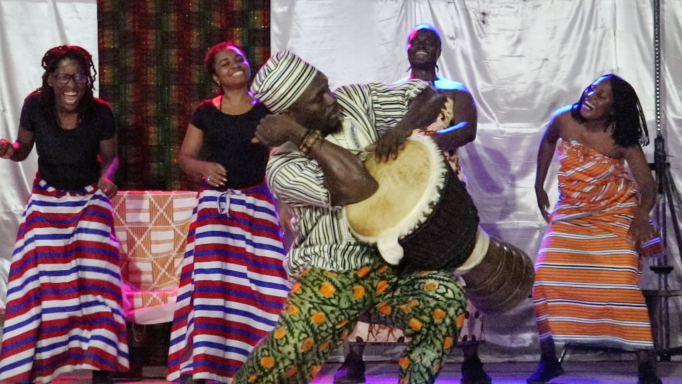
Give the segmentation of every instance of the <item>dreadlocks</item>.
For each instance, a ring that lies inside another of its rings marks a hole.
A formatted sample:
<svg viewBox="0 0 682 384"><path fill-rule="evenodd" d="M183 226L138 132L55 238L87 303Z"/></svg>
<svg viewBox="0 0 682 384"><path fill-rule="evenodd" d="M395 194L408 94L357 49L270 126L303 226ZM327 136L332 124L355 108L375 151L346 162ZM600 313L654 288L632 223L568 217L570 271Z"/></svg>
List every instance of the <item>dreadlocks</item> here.
<svg viewBox="0 0 682 384"><path fill-rule="evenodd" d="M93 93L95 77L97 73L93 63L91 54L83 48L77 46L63 45L50 49L43 57L41 65L45 71L42 76L42 86L36 90L40 95L40 102L45 112L50 116L58 123L55 107L56 102L54 92L52 88L48 83L48 79L57 69L60 62L67 59L71 59L77 62L81 69L88 78L86 91L78 106L79 119L82 119L85 114L87 114L94 101L94 97Z"/></svg>
<svg viewBox="0 0 682 384"><path fill-rule="evenodd" d="M613 113L607 126L614 125L612 136L616 144L622 147L627 147L639 144L644 146L649 144L649 139L647 125L639 99L634 89L630 84L620 77L614 74L608 74L601 77L610 80L613 97L612 107ZM587 89L582 94L580 100L571 107L571 114L574 119L580 122L586 121L580 114L580 110L585 100L587 93Z"/></svg>

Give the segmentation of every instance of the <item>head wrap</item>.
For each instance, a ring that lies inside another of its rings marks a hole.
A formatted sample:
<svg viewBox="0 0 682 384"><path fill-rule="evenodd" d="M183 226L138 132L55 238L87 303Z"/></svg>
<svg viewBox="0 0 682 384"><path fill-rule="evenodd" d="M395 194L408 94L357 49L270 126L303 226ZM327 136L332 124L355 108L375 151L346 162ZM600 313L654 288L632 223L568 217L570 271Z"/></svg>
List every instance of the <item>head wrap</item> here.
<svg viewBox="0 0 682 384"><path fill-rule="evenodd" d="M255 98L259 99L271 112L275 113L283 111L292 105L303 93L311 83L316 75L320 73L316 68L304 61L298 56L287 50L281 50L269 58L255 76L251 89Z"/></svg>

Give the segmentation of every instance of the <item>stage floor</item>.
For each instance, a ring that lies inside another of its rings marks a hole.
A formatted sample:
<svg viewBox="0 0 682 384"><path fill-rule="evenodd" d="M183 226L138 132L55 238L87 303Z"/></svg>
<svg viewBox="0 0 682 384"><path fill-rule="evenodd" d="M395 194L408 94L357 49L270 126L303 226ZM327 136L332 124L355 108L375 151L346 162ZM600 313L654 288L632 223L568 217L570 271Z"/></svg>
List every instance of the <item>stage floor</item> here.
<svg viewBox="0 0 682 384"><path fill-rule="evenodd" d="M637 371L635 362L607 362L566 362L563 366L567 373L563 376L549 382L559 384L637 384ZM496 363L494 364L485 364L486 371L492 376L494 384L524 384L526 377L534 371L536 364L532 363ZM367 364L367 384L397 384L397 362L372 362ZM682 384L682 361L659 363L659 374L664 384ZM442 384L459 384L460 376L460 364L454 363L448 363L436 382ZM52 383L58 384L90 384L90 372L75 372L70 374L63 375ZM326 365L319 375L312 383L319 384L332 384L334 373L340 364L335 362ZM168 383L160 380L149 379L142 381L117 381L117 383L133 384L138 383Z"/></svg>

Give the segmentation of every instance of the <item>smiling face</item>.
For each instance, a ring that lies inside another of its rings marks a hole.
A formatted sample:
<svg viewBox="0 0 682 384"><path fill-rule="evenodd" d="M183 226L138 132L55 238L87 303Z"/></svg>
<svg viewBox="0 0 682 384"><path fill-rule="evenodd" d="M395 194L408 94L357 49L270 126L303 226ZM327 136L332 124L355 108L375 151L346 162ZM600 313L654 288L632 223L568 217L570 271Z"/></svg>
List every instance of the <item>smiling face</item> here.
<svg viewBox="0 0 682 384"><path fill-rule="evenodd" d="M216 53L213 69L213 80L221 85L229 88L234 87L240 88L246 86L251 77L249 62L248 62L244 53L235 47L228 46L228 47Z"/></svg>
<svg viewBox="0 0 682 384"><path fill-rule="evenodd" d="M408 60L412 68L434 68L441 53L441 42L439 36L433 31L429 29L414 29L408 39L407 50Z"/></svg>
<svg viewBox="0 0 682 384"><path fill-rule="evenodd" d="M591 121L603 119L610 119L613 114L613 96L611 82L607 77L600 77L583 92L583 102L580 108L580 115L586 120Z"/></svg>
<svg viewBox="0 0 682 384"><path fill-rule="evenodd" d="M79 103L85 94L89 85L87 77L83 69L75 59L65 58L58 63L56 70L52 72L48 79L48 84L54 91L56 107L59 112L73 113L77 111Z"/></svg>
<svg viewBox="0 0 682 384"><path fill-rule="evenodd" d="M329 89L328 80L325 75L318 73L310 84L293 105L289 108L296 121L303 126L310 129L317 129L326 134L336 132L340 126L340 114L337 101Z"/></svg>

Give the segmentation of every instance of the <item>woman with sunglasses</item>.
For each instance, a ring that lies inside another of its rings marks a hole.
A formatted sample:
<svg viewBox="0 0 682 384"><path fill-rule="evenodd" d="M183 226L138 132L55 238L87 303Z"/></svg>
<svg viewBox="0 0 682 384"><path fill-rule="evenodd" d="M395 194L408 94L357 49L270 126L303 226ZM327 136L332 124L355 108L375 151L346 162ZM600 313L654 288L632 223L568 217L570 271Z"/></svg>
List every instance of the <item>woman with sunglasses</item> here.
<svg viewBox="0 0 682 384"><path fill-rule="evenodd" d="M6 312L0 357L0 382L25 383L53 381L59 374L77 369L94 370L93 383L111 383L110 371L127 370L129 366L125 320L121 306L119 247L114 234L111 199L118 190L112 179L118 166L115 117L109 105L93 96L93 84L96 72L90 54L82 47L63 45L49 50L42 59L42 86L25 99L20 118L18 137L14 144L4 139L0 140L0 157L18 162L26 159L35 144L38 155L38 170L30 197L21 221L10 269Z"/></svg>

